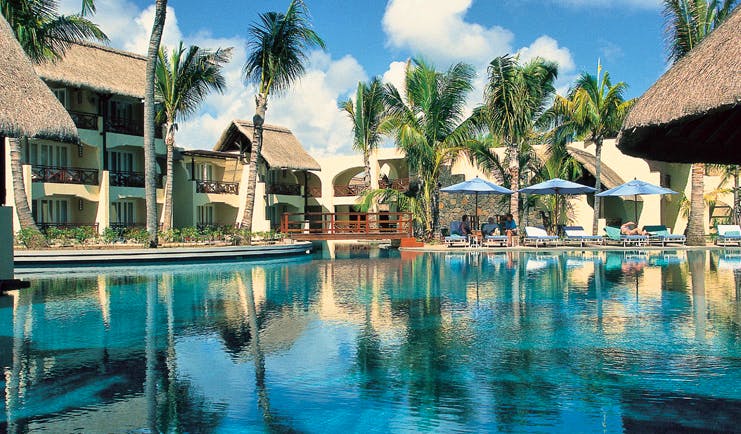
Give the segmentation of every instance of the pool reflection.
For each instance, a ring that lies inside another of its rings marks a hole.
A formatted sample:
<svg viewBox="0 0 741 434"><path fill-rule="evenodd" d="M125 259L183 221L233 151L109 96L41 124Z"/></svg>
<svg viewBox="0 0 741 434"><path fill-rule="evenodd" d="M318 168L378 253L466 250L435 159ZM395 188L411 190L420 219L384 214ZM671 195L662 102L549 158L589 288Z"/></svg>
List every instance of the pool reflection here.
<svg viewBox="0 0 741 434"><path fill-rule="evenodd" d="M467 252L444 254L413 253L391 254L372 251L337 255L342 258L269 264L202 268L176 267L36 280L32 288L0 298L0 363L4 369L0 430L66 432L81 428L91 431L209 432L245 429L288 431L475 429L499 431L554 430L567 425L621 431L700 429L733 430L741 407L741 394L735 386L741 372L739 288L741 257L736 251L647 251L502 253Z"/></svg>

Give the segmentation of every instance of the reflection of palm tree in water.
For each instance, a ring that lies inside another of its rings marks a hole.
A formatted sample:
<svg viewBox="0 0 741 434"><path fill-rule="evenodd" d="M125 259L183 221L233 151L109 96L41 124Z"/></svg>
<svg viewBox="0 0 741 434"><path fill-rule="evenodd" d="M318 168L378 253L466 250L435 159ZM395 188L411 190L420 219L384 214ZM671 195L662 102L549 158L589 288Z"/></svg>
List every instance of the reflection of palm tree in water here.
<svg viewBox="0 0 741 434"><path fill-rule="evenodd" d="M259 329L257 319L257 311L254 297L254 293L251 282L245 283L246 277L243 273L236 273L236 280L238 293L248 319L251 335L250 344L253 356L255 368L255 381L258 397L258 405L262 413L264 423L266 428L272 431L279 431L283 432L291 430L288 424L282 423L277 416L273 414L271 407L268 391L265 379L265 356L260 343Z"/></svg>
<svg viewBox="0 0 741 434"><path fill-rule="evenodd" d="M371 319L371 311L374 300L373 287L369 285L371 281L370 272L371 263L364 261L358 269L358 290L361 296L360 301L364 308L364 327L357 336L356 351L356 359L358 370L363 377L360 382L360 386L364 390L372 392L382 392L386 390L387 376L381 349L380 337L373 326ZM378 279L372 279L374 284L378 283ZM374 267L374 272L378 270Z"/></svg>

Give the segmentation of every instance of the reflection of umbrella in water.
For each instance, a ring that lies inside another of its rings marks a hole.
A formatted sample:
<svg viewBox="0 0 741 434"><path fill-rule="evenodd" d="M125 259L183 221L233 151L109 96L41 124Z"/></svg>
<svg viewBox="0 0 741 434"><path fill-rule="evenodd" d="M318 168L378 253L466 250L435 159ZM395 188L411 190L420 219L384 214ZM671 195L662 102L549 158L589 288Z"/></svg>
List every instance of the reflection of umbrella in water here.
<svg viewBox="0 0 741 434"><path fill-rule="evenodd" d="M558 228L558 203L559 195L576 195L592 193L596 191L596 189L585 185L565 180L559 178L556 178L520 189L519 192L529 194L548 195L550 194L555 195L556 200L554 214L554 223Z"/></svg>
<svg viewBox="0 0 741 434"><path fill-rule="evenodd" d="M719 257L718 263L718 269L737 270L741 270L741 255L724 254Z"/></svg>
<svg viewBox="0 0 741 434"><path fill-rule="evenodd" d="M474 228L478 229L478 194L484 194L507 195L513 194L514 192L506 188L480 178L477 175L474 179L455 184L441 189L440 191L451 193L458 193L475 194L475 205L474 218L476 221L472 222Z"/></svg>
<svg viewBox="0 0 741 434"><path fill-rule="evenodd" d="M601 197L626 196L632 196L634 203L634 214L636 225L638 221L638 209L637 204L639 195L652 195L679 194L676 192L667 188L657 186L641 180L634 179L633 180L595 195Z"/></svg>

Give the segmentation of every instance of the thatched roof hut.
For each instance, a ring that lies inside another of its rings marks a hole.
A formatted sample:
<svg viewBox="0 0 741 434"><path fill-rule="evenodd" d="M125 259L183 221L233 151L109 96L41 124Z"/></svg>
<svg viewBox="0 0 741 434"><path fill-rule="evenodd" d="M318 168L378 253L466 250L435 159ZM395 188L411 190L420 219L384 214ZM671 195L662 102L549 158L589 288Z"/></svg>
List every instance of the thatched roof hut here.
<svg viewBox="0 0 741 434"><path fill-rule="evenodd" d="M17 41L7 21L0 15L0 136L13 137L30 137L48 139L57 141L78 142L77 130L70 116L48 87L36 74L30 61Z"/></svg>
<svg viewBox="0 0 741 434"><path fill-rule="evenodd" d="M594 176L596 172L596 157L589 153L569 145L567 148L567 152L589 172ZM616 187L625 183L621 176L617 174L614 170L602 162L601 169L601 176L600 176L602 184L608 189Z"/></svg>
<svg viewBox="0 0 741 434"><path fill-rule="evenodd" d="M270 168L281 168L297 170L312 170L317 171L321 170L319 163L305 151L301 144L289 129L277 126L265 124L263 128L263 143L261 155ZM229 152L239 151L241 143L247 153L251 152L252 145L251 140L253 133L253 122L241 120L234 120L222 134L214 147L214 151Z"/></svg>
<svg viewBox="0 0 741 434"><path fill-rule="evenodd" d="M60 83L68 86L89 89L96 92L126 96L140 99L144 97L145 89L145 79L146 57L125 51L90 43L81 43L72 45L65 53L64 57L57 62L40 64L36 66L36 73L46 81Z"/></svg>
<svg viewBox="0 0 741 434"><path fill-rule="evenodd" d="M668 71L640 98L627 117L618 138L618 147L627 155L663 161L678 162L741 163L741 152L737 149L741 139L741 8L737 8L726 21Z"/></svg>

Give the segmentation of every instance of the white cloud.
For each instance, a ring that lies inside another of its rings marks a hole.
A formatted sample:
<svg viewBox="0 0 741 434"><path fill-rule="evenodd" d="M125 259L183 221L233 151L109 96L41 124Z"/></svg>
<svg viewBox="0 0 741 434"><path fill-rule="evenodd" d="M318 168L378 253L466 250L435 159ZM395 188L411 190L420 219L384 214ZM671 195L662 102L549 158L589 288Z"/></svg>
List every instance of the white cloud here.
<svg viewBox="0 0 741 434"><path fill-rule="evenodd" d="M383 19L383 27L388 39L388 45L397 48L407 48L428 57L434 62L465 61L479 63L510 51L513 35L510 31L498 26L486 27L465 20L465 14L471 6L473 0L392 0L387 4Z"/></svg>
<svg viewBox="0 0 741 434"><path fill-rule="evenodd" d="M524 61L528 61L538 57L558 63L560 73L566 73L574 70L575 66L570 50L564 47L559 47L557 41L549 36L545 35L538 38L530 45L519 50L520 58Z"/></svg>

